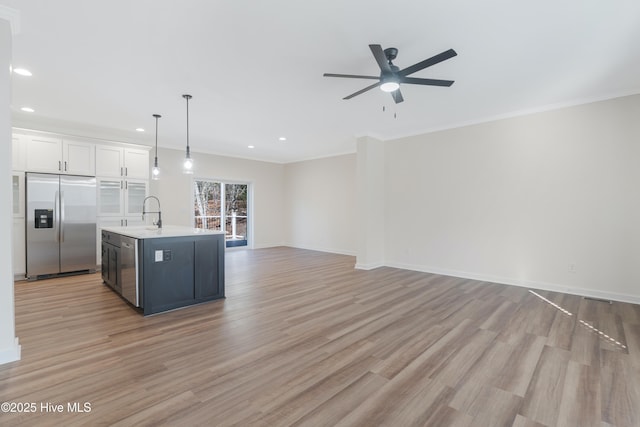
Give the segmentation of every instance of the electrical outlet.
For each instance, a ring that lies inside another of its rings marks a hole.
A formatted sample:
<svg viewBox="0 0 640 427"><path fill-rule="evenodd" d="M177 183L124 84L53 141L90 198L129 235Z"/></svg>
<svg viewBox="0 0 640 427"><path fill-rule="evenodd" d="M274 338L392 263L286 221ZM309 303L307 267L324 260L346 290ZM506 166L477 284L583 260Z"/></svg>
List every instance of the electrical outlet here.
<svg viewBox="0 0 640 427"><path fill-rule="evenodd" d="M570 263L568 266L568 271L571 273L576 273L576 265L574 263Z"/></svg>

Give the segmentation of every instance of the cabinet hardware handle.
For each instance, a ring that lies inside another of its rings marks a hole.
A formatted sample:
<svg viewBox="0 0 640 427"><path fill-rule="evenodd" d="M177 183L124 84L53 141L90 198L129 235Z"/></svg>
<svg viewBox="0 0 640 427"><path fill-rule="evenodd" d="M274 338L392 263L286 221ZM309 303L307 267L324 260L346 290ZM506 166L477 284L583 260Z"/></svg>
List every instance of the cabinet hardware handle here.
<svg viewBox="0 0 640 427"><path fill-rule="evenodd" d="M128 220L127 219L123 220L125 221L125 226L128 226Z"/></svg>
<svg viewBox="0 0 640 427"><path fill-rule="evenodd" d="M123 173L123 167L119 168L121 169L121 176L125 175Z"/></svg>
<svg viewBox="0 0 640 427"><path fill-rule="evenodd" d="M125 176L128 176L128 169L129 168L125 167Z"/></svg>
<svg viewBox="0 0 640 427"><path fill-rule="evenodd" d="M128 189L128 181L125 181L125 189L129 190Z"/></svg>
<svg viewBox="0 0 640 427"><path fill-rule="evenodd" d="M64 164L64 171L67 171L67 161L65 161Z"/></svg>
<svg viewBox="0 0 640 427"><path fill-rule="evenodd" d="M61 162L62 161L58 161L59 165L58 170L61 171L62 171Z"/></svg>

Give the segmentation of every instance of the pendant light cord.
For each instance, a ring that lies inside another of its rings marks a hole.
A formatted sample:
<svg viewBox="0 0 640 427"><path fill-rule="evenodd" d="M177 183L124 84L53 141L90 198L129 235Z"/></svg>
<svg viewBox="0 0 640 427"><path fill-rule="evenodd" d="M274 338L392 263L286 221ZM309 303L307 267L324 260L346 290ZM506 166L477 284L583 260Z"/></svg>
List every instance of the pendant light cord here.
<svg viewBox="0 0 640 427"><path fill-rule="evenodd" d="M155 139L155 157L154 166L157 167L158 165L158 160L157 162L158 156L158 119L162 116L158 114L153 114L153 116L156 120Z"/></svg>
<svg viewBox="0 0 640 427"><path fill-rule="evenodd" d="M187 147L187 153L189 153L189 97L187 97L186 100L186 129Z"/></svg>
<svg viewBox="0 0 640 427"><path fill-rule="evenodd" d="M189 137L189 99L193 96L186 94L182 96L186 99L187 104L186 105L186 122L187 126L186 133L187 144L186 151L187 156L190 156Z"/></svg>
<svg viewBox="0 0 640 427"><path fill-rule="evenodd" d="M155 139L155 157L157 160L158 142L157 138L158 134L158 118L161 116L157 115L153 115L156 119Z"/></svg>

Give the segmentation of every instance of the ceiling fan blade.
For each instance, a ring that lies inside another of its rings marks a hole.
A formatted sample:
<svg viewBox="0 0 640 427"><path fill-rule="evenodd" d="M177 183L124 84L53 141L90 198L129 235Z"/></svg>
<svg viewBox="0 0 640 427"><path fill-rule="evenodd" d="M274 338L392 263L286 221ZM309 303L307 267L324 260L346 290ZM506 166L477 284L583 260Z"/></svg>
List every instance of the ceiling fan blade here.
<svg viewBox="0 0 640 427"><path fill-rule="evenodd" d="M450 80L427 79L421 78L403 77L399 79L401 83L415 84L422 85L438 86L449 87L455 82Z"/></svg>
<svg viewBox="0 0 640 427"><path fill-rule="evenodd" d="M369 45L371 51L379 66L383 73L391 73L392 71L390 65L389 65L383 50L381 46L376 44L371 44L373 45Z"/></svg>
<svg viewBox="0 0 640 427"><path fill-rule="evenodd" d="M368 76L358 75L342 74L324 73L323 76L326 77L333 77L348 78L369 79L379 80L379 76Z"/></svg>
<svg viewBox="0 0 640 427"><path fill-rule="evenodd" d="M379 86L382 83L378 82L376 83L371 85L354 93L343 98L345 100L351 99L352 98L363 93L372 89Z"/></svg>
<svg viewBox="0 0 640 427"><path fill-rule="evenodd" d="M399 88L396 91L390 92L396 104L400 103L404 101L404 99Z"/></svg>
<svg viewBox="0 0 640 427"><path fill-rule="evenodd" d="M398 72L398 75L403 76L407 76L423 69L434 65L451 58L456 56L457 54L452 48L439 54L406 68Z"/></svg>

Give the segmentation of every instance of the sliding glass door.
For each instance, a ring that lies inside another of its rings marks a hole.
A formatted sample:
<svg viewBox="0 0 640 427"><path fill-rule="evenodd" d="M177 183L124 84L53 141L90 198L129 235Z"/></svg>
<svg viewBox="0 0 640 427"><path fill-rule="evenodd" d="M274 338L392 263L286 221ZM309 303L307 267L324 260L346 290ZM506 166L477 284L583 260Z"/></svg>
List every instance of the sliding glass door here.
<svg viewBox="0 0 640 427"><path fill-rule="evenodd" d="M249 185L245 183L230 183L208 180L194 180L194 227L216 230L225 232L226 247L248 246L249 216L248 201Z"/></svg>
<svg viewBox="0 0 640 427"><path fill-rule="evenodd" d="M247 184L224 184L223 190L224 210L224 217L226 236L226 243L227 247L236 246L247 246L247 233L248 229L247 224L248 217L247 204L247 198L248 188Z"/></svg>

